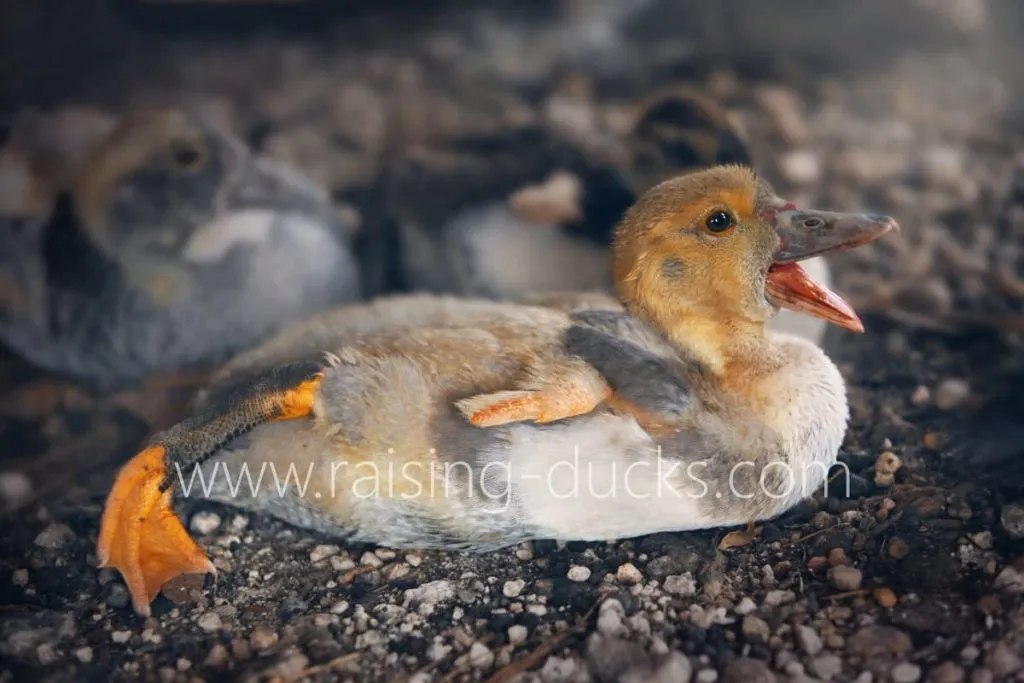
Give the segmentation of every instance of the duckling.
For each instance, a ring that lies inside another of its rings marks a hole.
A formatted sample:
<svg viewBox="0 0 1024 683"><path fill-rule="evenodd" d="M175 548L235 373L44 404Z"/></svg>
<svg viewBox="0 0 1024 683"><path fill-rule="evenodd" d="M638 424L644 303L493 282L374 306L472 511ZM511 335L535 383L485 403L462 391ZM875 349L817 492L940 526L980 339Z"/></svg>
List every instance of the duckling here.
<svg viewBox="0 0 1024 683"><path fill-rule="evenodd" d="M92 381L120 383L151 373L215 363L265 338L284 323L361 297L360 275L349 247L352 237L321 190L290 169L252 155L241 141L177 110L150 110L130 113L93 146L70 190L44 224L35 221L19 238L20 246L0 254L0 275L31 304L19 313L9 309L0 321L0 340L30 361L46 369Z"/></svg>
<svg viewBox="0 0 1024 683"><path fill-rule="evenodd" d="M415 289L522 301L534 295L574 289L612 292L609 248L614 226L635 199L657 183L685 171L723 163L751 164L751 156L740 132L724 108L698 90L671 87L643 102L623 145L623 155L586 149L542 124L444 140L440 145L415 147L392 167L385 182L397 231L405 286ZM785 311L771 322L774 329L788 330L819 342L824 331L824 322ZM828 287L830 276L825 262L818 257L806 263L809 272ZM613 296L601 305L615 308Z"/></svg>
<svg viewBox="0 0 1024 683"><path fill-rule="evenodd" d="M213 572L213 565L187 533L173 510L175 496L200 496L273 515L301 527L344 538L393 546L487 551L530 539L598 540L737 524L778 515L822 484L842 442L848 417L844 380L817 344L764 328L780 307L802 311L855 331L864 330L855 312L837 295L810 279L798 261L872 241L897 226L888 216L799 211L777 197L745 166L720 166L663 182L645 193L616 228L612 270L624 311L576 310L424 294L390 298L336 310L295 325L227 364L197 402L192 417L153 438L119 473L104 508L98 543L99 562L123 573L137 612L144 614L163 584L180 573ZM281 487L244 487L270 470Z"/></svg>

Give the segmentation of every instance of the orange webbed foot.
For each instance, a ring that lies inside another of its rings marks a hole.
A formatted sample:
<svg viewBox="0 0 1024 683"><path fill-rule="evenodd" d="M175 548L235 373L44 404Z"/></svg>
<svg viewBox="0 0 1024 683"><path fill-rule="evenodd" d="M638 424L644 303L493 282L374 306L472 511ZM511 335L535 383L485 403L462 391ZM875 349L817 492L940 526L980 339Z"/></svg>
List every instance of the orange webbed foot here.
<svg viewBox="0 0 1024 683"><path fill-rule="evenodd" d="M121 469L105 504L97 547L99 566L116 568L124 578L136 612L144 616L150 615L150 604L166 583L181 574L217 572L204 552L191 538L173 510L173 487L160 491L166 475L164 446L154 445L141 451Z"/></svg>
<svg viewBox="0 0 1024 683"><path fill-rule="evenodd" d="M540 425L589 413L611 395L611 390L606 386L566 385L531 391L505 391L471 397L459 402L458 407L474 426L487 428L520 421L532 421Z"/></svg>

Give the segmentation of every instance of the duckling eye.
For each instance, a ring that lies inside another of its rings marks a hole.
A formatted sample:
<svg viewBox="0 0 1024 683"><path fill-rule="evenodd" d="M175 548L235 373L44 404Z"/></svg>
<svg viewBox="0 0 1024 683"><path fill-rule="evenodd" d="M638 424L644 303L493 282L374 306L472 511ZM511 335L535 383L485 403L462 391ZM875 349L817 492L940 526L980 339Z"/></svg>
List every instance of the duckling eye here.
<svg viewBox="0 0 1024 683"><path fill-rule="evenodd" d="M186 171L196 170L202 165L205 160L205 156L203 150L193 143L186 141L179 140L171 143L170 149L171 159L174 164L179 168Z"/></svg>
<svg viewBox="0 0 1024 683"><path fill-rule="evenodd" d="M709 215L705 222L706 228L713 233L721 233L733 226L733 219L731 215L724 211L719 211Z"/></svg>

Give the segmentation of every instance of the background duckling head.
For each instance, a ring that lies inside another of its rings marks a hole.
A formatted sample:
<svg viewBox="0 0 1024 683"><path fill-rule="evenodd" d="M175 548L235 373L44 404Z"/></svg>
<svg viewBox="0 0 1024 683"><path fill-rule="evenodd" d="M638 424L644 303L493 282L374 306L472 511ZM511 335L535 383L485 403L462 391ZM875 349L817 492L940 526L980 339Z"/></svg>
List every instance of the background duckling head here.
<svg viewBox="0 0 1024 683"><path fill-rule="evenodd" d="M645 193L617 227L613 252L613 275L623 301L635 313L661 328L673 341L693 351L712 368L721 368L728 360L726 350L747 337L763 334L765 324L783 307L801 311L855 331L863 330L857 315L840 297L810 277L798 262L821 254L853 248L896 228L896 221L886 216L803 210L781 199L746 166L718 166L663 182Z"/></svg>
<svg viewBox="0 0 1024 683"><path fill-rule="evenodd" d="M88 163L88 171L80 176L74 192L76 211L90 240L113 260L123 264L134 259L216 261L236 243L266 241L272 224L283 214L300 213L336 232L339 240L348 235L324 190L297 173L254 155L241 140L175 108L138 111L124 117L95 149Z"/></svg>

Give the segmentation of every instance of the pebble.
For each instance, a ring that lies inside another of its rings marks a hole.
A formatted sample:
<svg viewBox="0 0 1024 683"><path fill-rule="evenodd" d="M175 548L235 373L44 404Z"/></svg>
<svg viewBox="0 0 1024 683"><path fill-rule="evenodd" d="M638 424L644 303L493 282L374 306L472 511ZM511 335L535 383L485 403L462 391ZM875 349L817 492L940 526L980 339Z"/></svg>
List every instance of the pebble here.
<svg viewBox="0 0 1024 683"><path fill-rule="evenodd" d="M88 646L84 646L74 650L75 657L81 662L87 664L92 662L94 654L92 648Z"/></svg>
<svg viewBox="0 0 1024 683"><path fill-rule="evenodd" d="M453 584L447 580L436 580L405 591L404 596L404 603L407 607L411 601L416 601L420 603L419 613L425 616L431 614L437 604L452 600L455 596L455 590Z"/></svg>
<svg viewBox="0 0 1024 683"><path fill-rule="evenodd" d="M317 545L310 553L310 561L314 564L337 554L340 552L340 547L336 545L325 545Z"/></svg>
<svg viewBox="0 0 1024 683"><path fill-rule="evenodd" d="M1002 526L1007 533L1012 539L1019 540L1024 539L1024 503L1011 503L1003 506L1001 511L1000 520Z"/></svg>
<svg viewBox="0 0 1024 683"><path fill-rule="evenodd" d="M206 612L198 618L196 623L203 631L212 632L219 630L222 626L222 621L219 615L215 612Z"/></svg>
<svg viewBox="0 0 1024 683"><path fill-rule="evenodd" d="M350 605L349 601L341 600L332 605L329 610L331 614L339 615L343 614L348 611Z"/></svg>
<svg viewBox="0 0 1024 683"><path fill-rule="evenodd" d="M764 642L768 641L771 635L771 630L768 624L762 619L752 614L743 617L741 628L743 634L749 638L754 638L759 639Z"/></svg>
<svg viewBox="0 0 1024 683"><path fill-rule="evenodd" d="M215 513L206 511L200 511L193 515L190 522L190 527L192 531L204 535L211 535L220 527L222 519Z"/></svg>
<svg viewBox="0 0 1024 683"><path fill-rule="evenodd" d="M898 602L898 599L895 593L890 588L874 588L873 596L878 604L882 607L888 609L895 607Z"/></svg>
<svg viewBox="0 0 1024 683"><path fill-rule="evenodd" d="M829 572L829 579L833 586L839 590L844 591L852 591L860 589L863 579L863 575L860 569L843 565L832 567Z"/></svg>
<svg viewBox="0 0 1024 683"><path fill-rule="evenodd" d="M822 163L818 154L810 150L801 149L787 152L781 155L778 162L780 171L787 181L795 185L815 185L822 177Z"/></svg>
<svg viewBox="0 0 1024 683"><path fill-rule="evenodd" d="M963 683L966 677L963 669L952 661L946 661L932 669L928 677L929 683Z"/></svg>
<svg viewBox="0 0 1024 683"><path fill-rule="evenodd" d="M921 674L921 668L914 663L904 662L896 665L891 671L890 676L893 683L916 683L920 680Z"/></svg>
<svg viewBox="0 0 1024 683"><path fill-rule="evenodd" d="M6 509L13 509L19 507L30 500L33 494L33 487L30 478L22 472L12 471L0 472L0 501Z"/></svg>
<svg viewBox="0 0 1024 683"><path fill-rule="evenodd" d="M1024 572L1011 565L1004 568L996 577L994 584L996 589L1012 594L1019 594L1024 593Z"/></svg>
<svg viewBox="0 0 1024 683"><path fill-rule="evenodd" d="M514 598L520 596L525 586L525 580L520 579L506 581L504 584L502 590L503 595L508 598Z"/></svg>
<svg viewBox="0 0 1024 683"><path fill-rule="evenodd" d="M484 670L489 669L494 665L495 655L487 646L477 640L471 645L468 655L468 659L471 665L475 668Z"/></svg>
<svg viewBox="0 0 1024 683"><path fill-rule="evenodd" d="M376 568L382 567L384 563L376 553L366 552L360 557L360 565Z"/></svg>
<svg viewBox="0 0 1024 683"><path fill-rule="evenodd" d="M718 672L713 669L703 669L698 671L694 679L695 683L715 683L718 679Z"/></svg>
<svg viewBox="0 0 1024 683"><path fill-rule="evenodd" d="M823 648L822 640L814 628L806 625L798 625L795 629L795 634L797 642L802 651L809 656L815 656L820 653Z"/></svg>
<svg viewBox="0 0 1024 683"><path fill-rule="evenodd" d="M987 669L983 668L979 668L972 671L970 678L970 683L994 683L995 677L993 673Z"/></svg>
<svg viewBox="0 0 1024 683"><path fill-rule="evenodd" d="M644 678L645 683L677 683L681 681L690 681L692 674L692 666L688 658L680 652L673 652L661 661L659 665Z"/></svg>
<svg viewBox="0 0 1024 683"><path fill-rule="evenodd" d="M665 578L663 586L664 590L671 594L686 597L696 595L696 582L691 574L687 573L678 575L671 575Z"/></svg>
<svg viewBox="0 0 1024 683"><path fill-rule="evenodd" d="M1004 679L1021 670L1022 666L1022 662L1019 656L1005 643L999 642L989 651L985 658L986 667L999 679Z"/></svg>
<svg viewBox="0 0 1024 683"><path fill-rule="evenodd" d="M793 602L796 598L795 593L790 590L773 590L767 592L764 599L764 604L769 607L776 607Z"/></svg>
<svg viewBox="0 0 1024 683"><path fill-rule="evenodd" d="M908 544L902 539L898 537L893 537L888 543L887 548L889 556L898 560L905 558L910 554L910 549Z"/></svg>
<svg viewBox="0 0 1024 683"><path fill-rule="evenodd" d="M129 630L116 630L111 633L111 639L114 643L119 644L123 644L128 642L132 636L132 632Z"/></svg>
<svg viewBox="0 0 1024 683"><path fill-rule="evenodd" d="M252 631L249 637L249 645L251 649L258 652L267 650L277 644L279 638L277 633L266 627L258 627Z"/></svg>
<svg viewBox="0 0 1024 683"><path fill-rule="evenodd" d="M48 643L42 643L36 649L36 655L38 662L44 666L48 666L57 661L58 656L53 646Z"/></svg>
<svg viewBox="0 0 1024 683"><path fill-rule="evenodd" d="M528 629L526 626L517 624L509 627L508 630L508 640L511 646L516 646L520 645L526 641L528 637Z"/></svg>
<svg viewBox="0 0 1024 683"><path fill-rule="evenodd" d="M950 410L959 406L965 402L969 397L971 393L971 389L969 385L965 380L956 378L950 378L942 381L937 387L935 391L934 403L939 408L943 410Z"/></svg>
<svg viewBox="0 0 1024 683"><path fill-rule="evenodd" d="M222 643L216 643L210 650L204 661L204 666L212 668L220 668L225 666L230 660L227 648Z"/></svg>
<svg viewBox="0 0 1024 683"><path fill-rule="evenodd" d="M906 633L894 627L881 625L869 625L861 628L846 640L846 652L851 655L858 656L866 660L880 658L888 656L899 656L908 654L912 647L911 639Z"/></svg>
<svg viewBox="0 0 1024 683"><path fill-rule="evenodd" d="M902 461L896 454L891 451L883 451L876 460L875 467L876 473L883 474L893 474L899 470L902 466Z"/></svg>
<svg viewBox="0 0 1024 683"><path fill-rule="evenodd" d="M624 563L618 567L616 574L616 579L621 583L631 585L640 583L643 579L643 575L637 567L631 563Z"/></svg>
<svg viewBox="0 0 1024 683"><path fill-rule="evenodd" d="M23 588L29 584L29 574L28 569L20 568L12 572L11 579L12 584Z"/></svg>
<svg viewBox="0 0 1024 683"><path fill-rule="evenodd" d="M829 566L834 567L849 564L849 559L843 548L837 547L830 550L827 559Z"/></svg>
<svg viewBox="0 0 1024 683"><path fill-rule="evenodd" d="M420 555L413 554L409 554L404 557L406 563L411 567L416 568L420 566L423 560Z"/></svg>
<svg viewBox="0 0 1024 683"><path fill-rule="evenodd" d="M757 659L741 657L727 664L723 670L722 683L775 683L776 677L764 661Z"/></svg>
<svg viewBox="0 0 1024 683"><path fill-rule="evenodd" d="M626 631L623 621L625 614L624 606L616 599L610 598L601 603L598 613L598 617L596 626L599 633L606 636L614 636L622 634Z"/></svg>
<svg viewBox="0 0 1024 683"><path fill-rule="evenodd" d="M749 596L744 596L736 606L735 611L739 616L744 616L753 612L758 608L756 604Z"/></svg>
<svg viewBox="0 0 1024 683"><path fill-rule="evenodd" d="M842 672L842 659L837 655L829 653L820 655L811 660L808 667L813 674L826 681L834 678Z"/></svg>
<svg viewBox="0 0 1024 683"><path fill-rule="evenodd" d="M910 399L912 404L917 407L925 407L931 400L931 392L926 386L920 385L913 392Z"/></svg>
<svg viewBox="0 0 1024 683"><path fill-rule="evenodd" d="M65 524L55 522L50 524L37 535L34 541L35 545L42 548L54 550L65 548L69 546L75 541L76 537L75 533Z"/></svg>
<svg viewBox="0 0 1024 683"><path fill-rule="evenodd" d="M571 581L580 583L588 581L591 576L591 570L585 566L578 565L574 565L567 571L567 578Z"/></svg>

